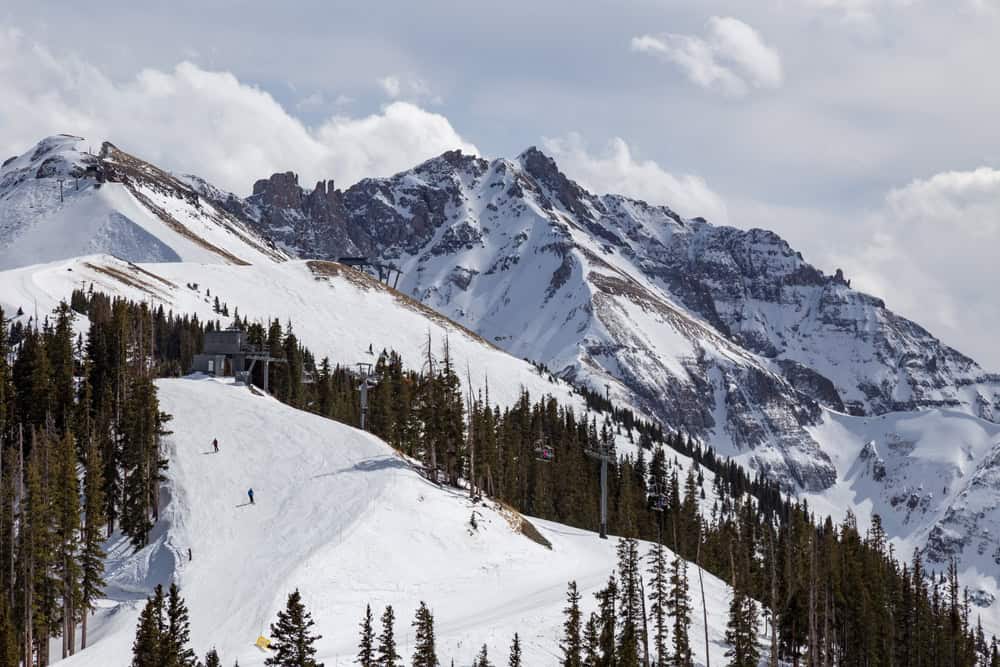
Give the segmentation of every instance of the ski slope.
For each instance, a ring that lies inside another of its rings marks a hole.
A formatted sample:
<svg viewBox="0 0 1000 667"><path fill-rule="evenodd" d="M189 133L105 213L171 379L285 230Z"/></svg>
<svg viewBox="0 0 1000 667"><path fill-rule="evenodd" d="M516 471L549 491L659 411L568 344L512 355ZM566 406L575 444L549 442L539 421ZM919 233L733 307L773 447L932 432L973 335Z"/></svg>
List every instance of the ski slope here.
<svg viewBox="0 0 1000 667"><path fill-rule="evenodd" d="M231 320L213 312L215 298L228 305L230 313L265 323L277 318L284 326L290 322L298 339L314 353L318 360L328 356L333 364L349 365L374 360L367 350L394 349L409 368L422 369L426 363L426 337L431 336L433 354L439 361L447 338L454 367L463 384L480 391L488 384L491 401L502 406L514 405L523 387L535 398L550 394L561 403L583 412L586 404L569 383L540 374L532 364L508 354L468 330L360 272L335 263L295 261L244 266L187 262L135 264L104 255L64 260L0 272L0 303L8 317L21 308L26 319L36 312L43 318L62 300L68 300L73 289L89 289L163 307L178 314L196 315L202 320L218 320L226 327Z"/></svg>
<svg viewBox="0 0 1000 667"><path fill-rule="evenodd" d="M109 600L91 621L91 647L64 662L69 666L126 665L143 595L156 584L176 579L191 610L192 646L200 655L215 645L225 664L262 665L266 655L252 644L283 606L287 593L298 587L322 637L317 656L329 666L350 664L356 652L357 627L367 602L377 617L388 603L396 609L399 650L408 663L412 643L411 619L420 600L426 601L435 615L438 652L442 664L468 665L485 641L496 664L504 663L513 633L521 633L525 666L557 665L566 582L578 581L587 613L594 608L593 593L603 585L615 564L615 540L601 541L595 534L544 521L533 522L552 546L550 550L516 531L517 515L488 504L473 505L464 494L430 484L384 443L368 433L294 409L226 381L199 377L158 381L162 409L174 415L166 442L171 466L163 492L166 510L151 545L134 555L118 543L108 561ZM706 574L712 662L721 665L728 594L724 583ZM703 627L696 569L689 568L695 621L690 633L699 664L704 663ZM247 506L247 487L255 490L256 504ZM219 437L220 454L211 453L212 437ZM469 525L475 512L478 528Z"/></svg>

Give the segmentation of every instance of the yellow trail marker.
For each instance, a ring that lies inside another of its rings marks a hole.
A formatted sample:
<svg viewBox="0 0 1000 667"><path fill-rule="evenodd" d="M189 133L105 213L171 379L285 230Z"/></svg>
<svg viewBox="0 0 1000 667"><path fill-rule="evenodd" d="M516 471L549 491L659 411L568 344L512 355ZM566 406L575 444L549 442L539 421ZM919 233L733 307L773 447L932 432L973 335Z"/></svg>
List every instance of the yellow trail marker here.
<svg viewBox="0 0 1000 667"><path fill-rule="evenodd" d="M262 650L268 650L270 647L270 640L262 635L256 639L255 645Z"/></svg>

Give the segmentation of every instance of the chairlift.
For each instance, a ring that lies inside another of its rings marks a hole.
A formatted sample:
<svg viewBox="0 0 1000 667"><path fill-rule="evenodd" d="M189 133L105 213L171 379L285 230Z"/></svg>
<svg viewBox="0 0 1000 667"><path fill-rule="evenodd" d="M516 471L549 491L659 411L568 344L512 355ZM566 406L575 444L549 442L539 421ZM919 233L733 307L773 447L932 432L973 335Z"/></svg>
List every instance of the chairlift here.
<svg viewBox="0 0 1000 667"><path fill-rule="evenodd" d="M552 462L555 456L553 447L545 445L538 445L535 449L536 460L546 463Z"/></svg>
<svg viewBox="0 0 1000 667"><path fill-rule="evenodd" d="M649 496L650 505L650 509L657 512L663 512L667 505L667 498L662 494L653 494Z"/></svg>

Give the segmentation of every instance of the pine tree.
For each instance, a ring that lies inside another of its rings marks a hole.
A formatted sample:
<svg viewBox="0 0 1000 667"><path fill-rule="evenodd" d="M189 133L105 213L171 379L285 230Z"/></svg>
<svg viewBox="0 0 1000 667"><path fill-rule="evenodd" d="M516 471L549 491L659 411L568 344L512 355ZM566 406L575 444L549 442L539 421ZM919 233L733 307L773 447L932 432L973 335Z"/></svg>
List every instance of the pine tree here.
<svg viewBox="0 0 1000 667"><path fill-rule="evenodd" d="M310 614L302 603L300 591L296 589L287 597L286 608L278 613L277 621L270 626L272 655L265 660L265 665L273 667L323 667L323 663L318 663L314 658L316 650L313 645L321 636L312 634L311 629L314 624Z"/></svg>
<svg viewBox="0 0 1000 667"><path fill-rule="evenodd" d="M373 617L370 605L366 605L365 614L361 623L361 632L358 655L355 661L363 667L375 667L376 661L374 645Z"/></svg>
<svg viewBox="0 0 1000 667"><path fill-rule="evenodd" d="M188 646L190 639L190 634L188 610L177 585L172 583L168 593L166 610L167 618L166 629L162 637L162 647L163 667L194 667L197 663L195 652Z"/></svg>
<svg viewBox="0 0 1000 667"><path fill-rule="evenodd" d="M740 586L734 589L729 611L729 619L725 636L725 640L728 648L725 654L730 659L728 667L757 667L759 660L759 650L757 646L757 614L755 602L745 592Z"/></svg>
<svg viewBox="0 0 1000 667"><path fill-rule="evenodd" d="M378 655L376 661L377 667L399 667L401 656L398 654L394 637L394 622L395 618L392 605L386 607L381 619L382 632L379 637Z"/></svg>
<svg viewBox="0 0 1000 667"><path fill-rule="evenodd" d="M597 667L601 664L600 653L600 642L599 619L597 613L592 613L584 627L583 640L584 651L583 652L583 665L586 667Z"/></svg>
<svg viewBox="0 0 1000 667"><path fill-rule="evenodd" d="M650 593L651 613L654 627L653 644L655 655L654 665L658 667L664 667L668 664L667 641L668 632L667 627L666 611L669 606L668 578L665 552L662 544L657 543L649 551L649 572L652 576Z"/></svg>
<svg viewBox="0 0 1000 667"><path fill-rule="evenodd" d="M688 594L688 584L686 572L686 561L676 554L672 562L670 581L670 593L668 601L668 609L673 621L673 631L672 635L673 649L673 664L677 667L689 667L693 664L689 636L689 630L691 622L691 605Z"/></svg>
<svg viewBox="0 0 1000 667"><path fill-rule="evenodd" d="M104 488L100 450L92 438L86 450L84 481L84 512L80 560L81 574L80 590L81 636L81 648L86 648L88 619L94 608L94 602L102 596L105 583L103 576L105 554L102 547L103 540L104 518L103 508L105 501L103 494Z"/></svg>
<svg viewBox="0 0 1000 667"><path fill-rule="evenodd" d="M473 667L494 667L490 661L489 662L487 645L483 644L479 653L473 663Z"/></svg>
<svg viewBox="0 0 1000 667"><path fill-rule="evenodd" d="M563 658L561 663L563 667L580 667L582 663L581 614L579 603L581 598L575 581L571 581L568 586L567 599L567 605L564 609L563 638L560 646L563 654Z"/></svg>
<svg viewBox="0 0 1000 667"><path fill-rule="evenodd" d="M215 648L211 648L206 654L204 663L204 667L221 667L221 661L217 652Z"/></svg>
<svg viewBox="0 0 1000 667"><path fill-rule="evenodd" d="M508 663L508 667L522 667L521 645L520 644L519 636L516 632L511 645Z"/></svg>
<svg viewBox="0 0 1000 667"><path fill-rule="evenodd" d="M616 612L616 602L618 595L618 586L613 573L609 579L607 586L602 590L595 594L598 601L598 646L599 656L597 664L601 667L613 667L616 663L616 653L615 634L617 617Z"/></svg>
<svg viewBox="0 0 1000 667"><path fill-rule="evenodd" d="M165 633L164 615L164 596L162 586L158 585L140 615L135 639L133 645L133 654L132 667L161 667L163 663L163 637Z"/></svg>
<svg viewBox="0 0 1000 667"><path fill-rule="evenodd" d="M412 663L412 667L437 667L439 663L436 655L433 617L425 603L421 600L412 625L415 629L414 652Z"/></svg>
<svg viewBox="0 0 1000 667"><path fill-rule="evenodd" d="M638 667L640 662L639 651L641 624L643 617L640 595L638 552L637 542L633 539L621 539L617 545L619 582L619 607L619 631L617 641L617 664L621 667Z"/></svg>

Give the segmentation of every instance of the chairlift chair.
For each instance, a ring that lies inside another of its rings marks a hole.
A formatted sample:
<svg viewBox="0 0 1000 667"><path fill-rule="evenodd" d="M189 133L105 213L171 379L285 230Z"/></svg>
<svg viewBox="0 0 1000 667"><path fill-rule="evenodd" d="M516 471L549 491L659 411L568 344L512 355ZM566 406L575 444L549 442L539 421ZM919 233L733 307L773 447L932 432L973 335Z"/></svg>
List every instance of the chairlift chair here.
<svg viewBox="0 0 1000 667"><path fill-rule="evenodd" d="M552 447L545 445L540 445L535 448L536 460L546 463L552 462L554 459L554 450Z"/></svg>

